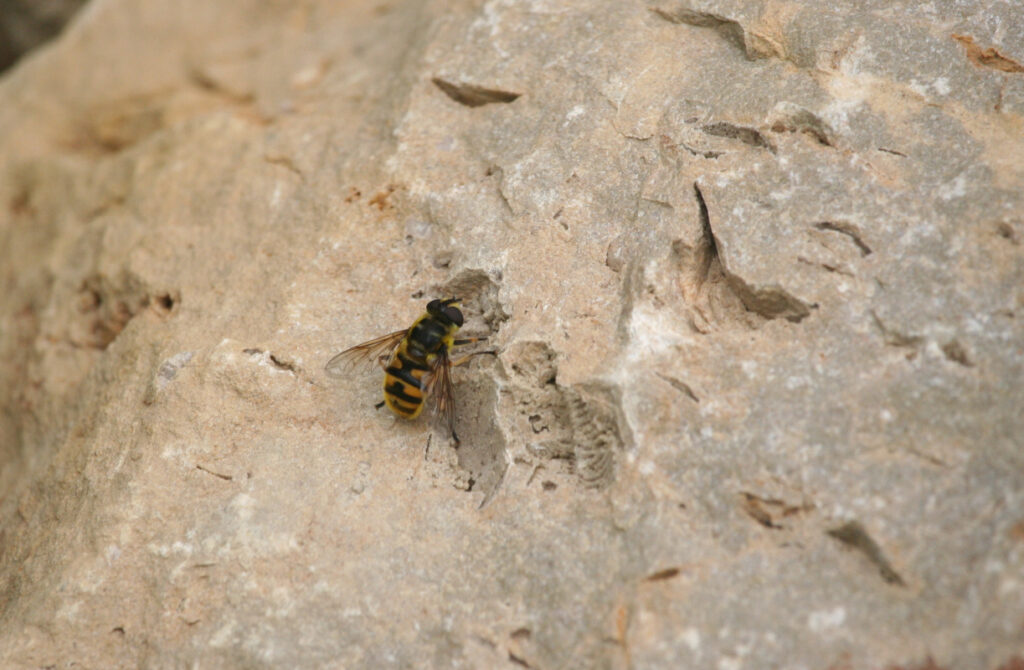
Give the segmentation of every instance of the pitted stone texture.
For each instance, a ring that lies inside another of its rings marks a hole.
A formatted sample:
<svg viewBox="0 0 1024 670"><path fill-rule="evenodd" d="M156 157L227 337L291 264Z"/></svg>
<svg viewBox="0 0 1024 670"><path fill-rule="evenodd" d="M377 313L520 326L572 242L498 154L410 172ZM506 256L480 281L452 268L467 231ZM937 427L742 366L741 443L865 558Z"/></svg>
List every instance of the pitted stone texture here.
<svg viewBox="0 0 1024 670"><path fill-rule="evenodd" d="M1024 172L1022 15L1009 3L939 4L704 1L636 3L147 3L95 0L53 45L0 79L0 475L0 665L7 667L419 667L1012 668L1024 661L1024 418ZM323 364L341 349L411 324L431 297L462 296L468 334L496 351L455 369L459 449L426 417L411 424L378 410L381 371L371 364L339 382L323 375Z"/></svg>

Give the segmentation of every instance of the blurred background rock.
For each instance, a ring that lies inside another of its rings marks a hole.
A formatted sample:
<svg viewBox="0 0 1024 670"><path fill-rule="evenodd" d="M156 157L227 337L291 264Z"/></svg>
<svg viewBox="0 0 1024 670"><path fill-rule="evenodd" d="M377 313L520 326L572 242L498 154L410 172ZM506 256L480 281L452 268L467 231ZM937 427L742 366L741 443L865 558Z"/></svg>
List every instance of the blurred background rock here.
<svg viewBox="0 0 1024 670"><path fill-rule="evenodd" d="M0 0L0 72L5 71L20 59L24 54L57 35L68 21L86 1L83 0Z"/></svg>

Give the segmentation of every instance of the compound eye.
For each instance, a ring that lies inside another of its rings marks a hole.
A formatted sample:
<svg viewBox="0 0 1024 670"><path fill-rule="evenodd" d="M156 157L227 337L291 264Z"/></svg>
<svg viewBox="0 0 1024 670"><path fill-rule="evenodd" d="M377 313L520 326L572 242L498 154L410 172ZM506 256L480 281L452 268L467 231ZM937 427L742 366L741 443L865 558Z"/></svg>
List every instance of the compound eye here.
<svg viewBox="0 0 1024 670"><path fill-rule="evenodd" d="M448 319L457 326L461 327L464 321L462 312L458 308L450 306L446 306L443 310Z"/></svg>
<svg viewBox="0 0 1024 670"><path fill-rule="evenodd" d="M437 299L433 299L427 304L426 308L429 313L438 313L441 309L441 301Z"/></svg>

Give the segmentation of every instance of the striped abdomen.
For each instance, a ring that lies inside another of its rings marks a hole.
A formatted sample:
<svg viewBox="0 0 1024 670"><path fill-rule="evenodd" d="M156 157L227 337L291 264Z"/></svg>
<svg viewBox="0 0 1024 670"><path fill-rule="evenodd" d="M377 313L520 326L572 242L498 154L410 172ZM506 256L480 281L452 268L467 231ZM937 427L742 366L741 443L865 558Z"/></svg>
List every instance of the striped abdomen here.
<svg viewBox="0 0 1024 670"><path fill-rule="evenodd" d="M426 399L424 378L434 365L439 354L448 351L452 344L453 336L458 327L454 325L445 325L429 314L425 314L412 326L391 357L385 369L384 390L384 400L390 409L403 418L414 419L421 413Z"/></svg>

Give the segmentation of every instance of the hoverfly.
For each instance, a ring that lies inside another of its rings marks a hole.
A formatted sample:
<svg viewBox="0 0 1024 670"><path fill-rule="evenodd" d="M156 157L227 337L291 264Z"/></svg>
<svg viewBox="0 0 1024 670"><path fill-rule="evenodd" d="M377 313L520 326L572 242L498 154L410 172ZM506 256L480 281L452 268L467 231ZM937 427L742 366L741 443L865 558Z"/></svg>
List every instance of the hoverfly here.
<svg viewBox="0 0 1024 670"><path fill-rule="evenodd" d="M383 385L384 399L376 405L378 409L386 404L398 416L411 420L419 416L428 400L432 399L436 414L442 418L457 447L460 441L454 429L455 402L452 382L451 369L477 354L495 354L494 350L469 353L455 361L450 358L453 347L469 344L487 337L455 339L455 334L464 322L459 299L454 297L446 300L431 300L426 307L426 312L409 327L357 345L339 353L330 359L325 366L325 372L332 377L344 377L355 363L377 361L383 368L385 373Z"/></svg>

